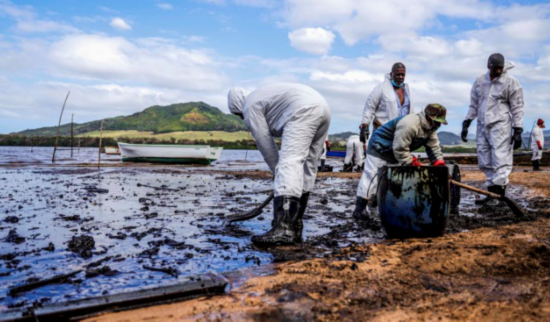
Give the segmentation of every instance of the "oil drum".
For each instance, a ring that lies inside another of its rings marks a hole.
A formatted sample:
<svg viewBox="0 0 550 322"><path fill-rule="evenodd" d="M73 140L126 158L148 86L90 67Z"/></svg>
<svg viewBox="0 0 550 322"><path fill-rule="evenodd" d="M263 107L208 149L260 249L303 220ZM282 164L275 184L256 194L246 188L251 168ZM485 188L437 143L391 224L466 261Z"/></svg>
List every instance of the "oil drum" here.
<svg viewBox="0 0 550 322"><path fill-rule="evenodd" d="M443 235L448 221L451 202L451 191L449 177L449 169L445 167L425 166L420 167L412 166L385 166L378 170L379 184L377 193L378 209L381 221L389 238L434 237Z"/></svg>

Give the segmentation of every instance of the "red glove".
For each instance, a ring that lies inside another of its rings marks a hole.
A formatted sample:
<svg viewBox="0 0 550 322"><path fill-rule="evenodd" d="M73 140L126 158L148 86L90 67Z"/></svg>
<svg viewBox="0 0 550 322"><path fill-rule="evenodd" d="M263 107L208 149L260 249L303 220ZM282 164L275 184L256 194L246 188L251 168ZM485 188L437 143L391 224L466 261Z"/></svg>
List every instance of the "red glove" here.
<svg viewBox="0 0 550 322"><path fill-rule="evenodd" d="M413 156L412 163L411 165L414 166L422 166L422 163L419 162L417 157L415 156Z"/></svg>
<svg viewBox="0 0 550 322"><path fill-rule="evenodd" d="M328 140L325 141L325 142L327 149L327 151L331 151L330 144Z"/></svg>
<svg viewBox="0 0 550 322"><path fill-rule="evenodd" d="M540 141L537 141L538 148L539 150L543 150L543 148Z"/></svg>
<svg viewBox="0 0 550 322"><path fill-rule="evenodd" d="M446 166L446 164L444 160L442 159L438 160L437 160L431 165L436 166Z"/></svg>

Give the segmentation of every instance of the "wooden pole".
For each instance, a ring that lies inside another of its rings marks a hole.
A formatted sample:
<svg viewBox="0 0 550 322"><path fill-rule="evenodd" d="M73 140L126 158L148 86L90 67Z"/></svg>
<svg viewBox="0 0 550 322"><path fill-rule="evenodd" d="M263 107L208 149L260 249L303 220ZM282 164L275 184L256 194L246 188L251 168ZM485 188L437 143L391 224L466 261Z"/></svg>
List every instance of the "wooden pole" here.
<svg viewBox="0 0 550 322"><path fill-rule="evenodd" d="M62 117L65 107L66 103L70 93L70 90L67 95L63 104L61 113L59 119L58 125L56 139L53 154L52 159L52 163L56 162L55 161L55 154L57 149L58 143L59 134Z"/></svg>
<svg viewBox="0 0 550 322"><path fill-rule="evenodd" d="M74 119L74 114L72 114L71 121L71 158L73 158L73 154L74 138L74 133L73 129Z"/></svg>
<svg viewBox="0 0 550 322"><path fill-rule="evenodd" d="M81 140L79 137L78 144L78 151L77 149L79 155L80 148Z"/></svg>
<svg viewBox="0 0 550 322"><path fill-rule="evenodd" d="M99 147L98 154L98 170L100 167L101 157L102 139L103 124L103 120L101 120L100 131Z"/></svg>

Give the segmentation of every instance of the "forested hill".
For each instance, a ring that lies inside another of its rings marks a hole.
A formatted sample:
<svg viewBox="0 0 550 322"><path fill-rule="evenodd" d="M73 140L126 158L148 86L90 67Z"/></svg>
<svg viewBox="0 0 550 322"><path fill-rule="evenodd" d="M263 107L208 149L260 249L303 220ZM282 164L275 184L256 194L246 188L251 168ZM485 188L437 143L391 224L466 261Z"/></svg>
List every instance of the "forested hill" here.
<svg viewBox="0 0 550 322"><path fill-rule="evenodd" d="M166 133L180 131L222 131L231 132L247 130L245 123L238 116L223 113L217 108L209 105L203 102L190 102L188 103L180 103L167 106L152 106L142 111L129 116L120 116L112 118L104 119L103 130L118 131L126 130L147 131L156 133ZM101 120L80 124L74 124L74 133L76 135L99 130ZM22 135L41 136L56 135L57 130L57 126L54 126L22 131L18 133ZM61 135L70 135L71 124L61 125L60 132Z"/></svg>

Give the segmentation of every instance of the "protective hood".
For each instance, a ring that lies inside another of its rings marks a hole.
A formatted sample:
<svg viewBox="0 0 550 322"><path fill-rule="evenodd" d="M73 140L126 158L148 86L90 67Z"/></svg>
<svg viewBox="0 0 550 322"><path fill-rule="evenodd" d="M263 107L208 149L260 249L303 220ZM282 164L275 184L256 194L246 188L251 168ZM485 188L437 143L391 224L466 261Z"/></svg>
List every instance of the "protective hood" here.
<svg viewBox="0 0 550 322"><path fill-rule="evenodd" d="M505 73L509 70L513 69L515 66L515 64L514 63L510 61L506 61L505 64L503 71L503 73Z"/></svg>
<svg viewBox="0 0 550 322"><path fill-rule="evenodd" d="M234 114L242 114L243 112L245 101L250 92L244 88L240 88L236 87L231 89L228 94L228 107L231 113Z"/></svg>

